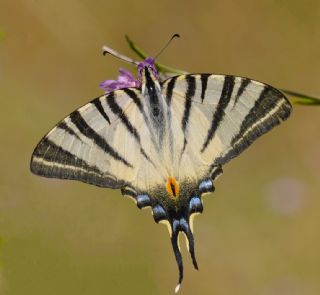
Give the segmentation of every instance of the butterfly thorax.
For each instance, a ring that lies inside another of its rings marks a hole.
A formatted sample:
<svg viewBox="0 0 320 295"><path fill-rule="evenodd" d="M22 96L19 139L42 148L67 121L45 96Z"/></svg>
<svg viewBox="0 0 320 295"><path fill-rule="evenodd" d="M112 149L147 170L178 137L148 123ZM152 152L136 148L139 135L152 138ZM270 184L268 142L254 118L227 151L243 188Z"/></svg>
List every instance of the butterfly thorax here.
<svg viewBox="0 0 320 295"><path fill-rule="evenodd" d="M141 74L142 83L141 84L141 88L142 94L145 99L144 104L146 113L148 117L151 126L151 133L157 145L157 149L161 151L161 146L163 145L163 141L166 130L166 104L161 92L161 87L159 81L155 76L152 68L146 66L142 69Z"/></svg>

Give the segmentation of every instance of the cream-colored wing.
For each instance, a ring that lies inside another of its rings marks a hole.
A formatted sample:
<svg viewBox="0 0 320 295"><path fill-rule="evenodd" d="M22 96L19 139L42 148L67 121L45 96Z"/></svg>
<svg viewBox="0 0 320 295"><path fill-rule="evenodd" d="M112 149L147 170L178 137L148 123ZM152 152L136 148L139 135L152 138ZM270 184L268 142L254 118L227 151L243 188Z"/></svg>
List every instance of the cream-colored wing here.
<svg viewBox="0 0 320 295"><path fill-rule="evenodd" d="M171 117L175 120L172 128L177 136L173 137L176 155L181 154L178 167L178 172L181 178L188 177L205 177L214 167L222 165L238 155L250 145L257 138L270 130L288 117L291 112L291 105L282 93L268 85L246 78L231 76L208 74L192 74L174 77L163 82L163 93L171 107Z"/></svg>
<svg viewBox="0 0 320 295"><path fill-rule="evenodd" d="M31 161L31 168L32 172L41 176L77 180L103 187L119 188L131 184L137 187L148 185L148 179L156 179L160 174L153 168L157 159L152 143L149 139L148 128L142 129L145 124L142 104L143 98L138 89L131 89L117 90L117 91L100 97L85 105L72 113L53 128L39 143L35 149Z"/></svg>

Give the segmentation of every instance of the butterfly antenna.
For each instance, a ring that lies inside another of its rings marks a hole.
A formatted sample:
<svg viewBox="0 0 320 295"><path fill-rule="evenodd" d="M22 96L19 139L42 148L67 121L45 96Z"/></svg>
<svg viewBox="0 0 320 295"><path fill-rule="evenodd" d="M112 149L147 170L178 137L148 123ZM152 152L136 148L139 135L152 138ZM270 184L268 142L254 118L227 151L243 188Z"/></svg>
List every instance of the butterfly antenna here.
<svg viewBox="0 0 320 295"><path fill-rule="evenodd" d="M158 53L158 54L155 55L154 59L158 59L157 58L169 45L174 38L180 38L180 35L176 33L176 34L173 35L168 41L165 45Z"/></svg>
<svg viewBox="0 0 320 295"><path fill-rule="evenodd" d="M121 54L113 49L107 46L104 46L102 47L103 55L109 54L123 61L127 62L131 64L138 65L138 62L122 54Z"/></svg>

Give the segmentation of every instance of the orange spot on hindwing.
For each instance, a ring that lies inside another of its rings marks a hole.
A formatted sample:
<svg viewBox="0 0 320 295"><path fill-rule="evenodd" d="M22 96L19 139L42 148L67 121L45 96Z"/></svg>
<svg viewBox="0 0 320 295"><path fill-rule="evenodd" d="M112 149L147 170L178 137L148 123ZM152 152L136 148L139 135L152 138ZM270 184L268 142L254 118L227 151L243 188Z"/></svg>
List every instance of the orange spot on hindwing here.
<svg viewBox="0 0 320 295"><path fill-rule="evenodd" d="M167 191L171 197L179 197L179 192L180 190L178 182L176 181L174 177L169 177L167 183L166 182L166 187Z"/></svg>

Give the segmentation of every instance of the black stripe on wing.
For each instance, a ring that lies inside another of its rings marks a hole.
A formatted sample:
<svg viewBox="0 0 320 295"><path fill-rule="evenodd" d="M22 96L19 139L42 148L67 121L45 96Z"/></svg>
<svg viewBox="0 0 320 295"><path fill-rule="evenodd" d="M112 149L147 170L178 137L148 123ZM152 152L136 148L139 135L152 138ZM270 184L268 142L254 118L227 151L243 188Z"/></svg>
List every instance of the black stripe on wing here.
<svg viewBox="0 0 320 295"><path fill-rule="evenodd" d="M242 122L239 133L232 138L232 140L231 145L235 145L235 143L243 137L245 132L260 118L264 117L269 112L276 106L279 101L279 99L278 98L274 99L275 98L272 94L272 90L268 87L264 87L257 100L256 100L254 105L246 116ZM262 129L267 128L267 124L261 126Z"/></svg>
<svg viewBox="0 0 320 295"><path fill-rule="evenodd" d="M195 93L196 83L195 77L190 75L187 75L185 78L187 85L185 104L184 115L183 113L182 124L182 129L184 133L185 131L189 120L190 114L190 112L192 104L192 99Z"/></svg>
<svg viewBox="0 0 320 295"><path fill-rule="evenodd" d="M188 123L189 120L192 103L192 99L195 93L196 85L196 81L194 76L188 75L184 77L186 78L185 79L187 84L187 88L185 96L186 96L185 103L185 107L183 116L182 121L182 129L184 133L184 142L183 147L181 152L181 156L184 152L187 144L186 135L186 130Z"/></svg>
<svg viewBox="0 0 320 295"><path fill-rule="evenodd" d="M166 95L166 101L168 106L172 105L171 104L172 97L173 93L173 90L175 86L176 80L178 77L179 76L174 76L176 77L171 78L167 84Z"/></svg>
<svg viewBox="0 0 320 295"><path fill-rule="evenodd" d="M174 153L174 142L173 138L174 138L173 134L172 125L172 111L171 107L173 92L174 87L178 76L176 76L172 78L167 83L165 93L165 97L167 105L167 112L169 139L169 146L171 158L171 161L173 161ZM162 87L164 84L163 82Z"/></svg>
<svg viewBox="0 0 320 295"><path fill-rule="evenodd" d="M142 114L144 113L143 108L143 106L138 96L135 92L135 91L129 88L126 88L122 89L133 101L137 106Z"/></svg>
<svg viewBox="0 0 320 295"><path fill-rule="evenodd" d="M239 99L248 86L250 84L251 80L247 78L241 78L241 83L239 88L238 89L237 93L235 97L235 102L234 100L233 108L235 107Z"/></svg>
<svg viewBox="0 0 320 295"><path fill-rule="evenodd" d="M224 112L228 105L230 101L233 90L235 83L235 77L233 76L225 76L224 81L224 82L221 94L217 107L213 115L213 117L210 128L209 128L207 136L202 148L201 151L202 153L205 150L214 136L223 118L224 118L225 112Z"/></svg>
<svg viewBox="0 0 320 295"><path fill-rule="evenodd" d="M98 98L97 98L90 102L96 107L96 108L99 112L105 119L110 125L111 123L111 122L103 107L99 96Z"/></svg>
<svg viewBox="0 0 320 295"><path fill-rule="evenodd" d="M71 113L69 117L72 122L78 129L82 134L88 138L93 140L95 144L99 147L106 153L116 160L121 162L127 166L132 168L134 166L127 161L116 151L107 143L105 139L93 130L87 123L82 116L78 110L77 110L72 113Z"/></svg>
<svg viewBox="0 0 320 295"><path fill-rule="evenodd" d="M90 165L85 161L72 154L45 137L40 142L33 153L30 166L32 172L35 174L51 178L55 178L77 180L103 187L118 188L124 185L124 181L116 180L116 178L110 174L106 174L101 171L95 166Z"/></svg>
<svg viewBox="0 0 320 295"><path fill-rule="evenodd" d="M291 113L292 109L291 105L284 95L276 89L266 85L259 96L256 100L254 105L244 119L238 133L232 137L230 150L225 154L215 159L213 165L222 165L238 155L250 145L251 145L254 140L270 130L281 122L287 119Z"/></svg>
<svg viewBox="0 0 320 295"><path fill-rule="evenodd" d="M141 153L149 162L153 164L153 163L142 147L141 145L141 141L140 136L137 130L130 122L128 118L122 109L117 103L115 99L116 98L114 93L110 93L107 98L107 102L112 112L119 117L121 121L129 132L136 140L139 144Z"/></svg>
<svg viewBox="0 0 320 295"><path fill-rule="evenodd" d="M201 83L201 100L203 103L205 96L207 87L208 79L211 75L212 74L202 74L200 75Z"/></svg>
<svg viewBox="0 0 320 295"><path fill-rule="evenodd" d="M148 126L149 130L151 130L151 127L148 119L144 110L142 102L139 97L135 91L138 91L128 88L124 88L123 91L131 98L138 108L144 119L146 125Z"/></svg>
<svg viewBox="0 0 320 295"><path fill-rule="evenodd" d="M69 127L65 121L60 121L62 122L58 123L56 127L65 131L69 134L76 137L77 139L81 141L80 137Z"/></svg>
<svg viewBox="0 0 320 295"><path fill-rule="evenodd" d="M137 130L129 121L126 115L122 109L116 102L114 93L112 93L108 95L107 100L106 100L111 110L115 115L119 117L121 121L125 126L126 128L137 141L140 142L140 137Z"/></svg>

